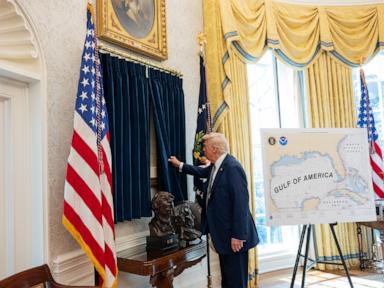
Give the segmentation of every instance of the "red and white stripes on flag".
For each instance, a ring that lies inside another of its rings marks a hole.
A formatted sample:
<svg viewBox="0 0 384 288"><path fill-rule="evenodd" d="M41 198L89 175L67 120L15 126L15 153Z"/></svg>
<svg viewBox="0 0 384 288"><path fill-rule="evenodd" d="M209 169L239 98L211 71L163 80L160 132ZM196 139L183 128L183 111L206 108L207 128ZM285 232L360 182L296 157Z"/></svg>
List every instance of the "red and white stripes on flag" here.
<svg viewBox="0 0 384 288"><path fill-rule="evenodd" d="M384 182L383 165L382 152L380 147L378 143L378 134L375 125L374 116L370 104L368 91L363 70L361 68L360 71L361 95L357 126L361 128L367 128L368 134L368 141L370 145L370 159L372 170L373 187L376 194L378 198L384 198Z"/></svg>
<svg viewBox="0 0 384 288"><path fill-rule="evenodd" d="M67 171L64 193L64 201L63 224L81 246L94 265L102 280L102 287L117 287L117 267L115 245L112 187L111 154L109 137L108 118L102 86L102 79L92 16L92 6L88 3L87 16L87 34L83 50L74 117L74 129L71 148L68 160Z"/></svg>

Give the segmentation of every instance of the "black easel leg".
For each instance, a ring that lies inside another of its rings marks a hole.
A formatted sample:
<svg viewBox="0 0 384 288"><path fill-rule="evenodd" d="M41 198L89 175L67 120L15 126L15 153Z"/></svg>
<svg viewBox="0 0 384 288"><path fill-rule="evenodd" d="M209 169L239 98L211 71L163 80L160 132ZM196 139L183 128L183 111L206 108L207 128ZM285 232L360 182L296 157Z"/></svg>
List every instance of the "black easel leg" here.
<svg viewBox="0 0 384 288"><path fill-rule="evenodd" d="M304 265L303 269L302 286L300 287L304 288L305 286L305 281L307 266L308 255L309 249L310 239L311 235L311 231L312 225L309 225L307 234L306 245L305 252Z"/></svg>
<svg viewBox="0 0 384 288"><path fill-rule="evenodd" d="M342 253L338 240L336 236L335 229L334 231L334 226L338 224L333 223L328 225L330 225L330 227L331 231L337 247L342 263L345 271L351 288L353 288L354 287L350 276L349 273L347 266Z"/></svg>
<svg viewBox="0 0 384 288"><path fill-rule="evenodd" d="M303 229L301 233L300 239L299 246L296 259L294 268L291 283L290 288L293 288L296 276L297 271L300 258L302 247L306 231L307 227L307 225L303 225Z"/></svg>

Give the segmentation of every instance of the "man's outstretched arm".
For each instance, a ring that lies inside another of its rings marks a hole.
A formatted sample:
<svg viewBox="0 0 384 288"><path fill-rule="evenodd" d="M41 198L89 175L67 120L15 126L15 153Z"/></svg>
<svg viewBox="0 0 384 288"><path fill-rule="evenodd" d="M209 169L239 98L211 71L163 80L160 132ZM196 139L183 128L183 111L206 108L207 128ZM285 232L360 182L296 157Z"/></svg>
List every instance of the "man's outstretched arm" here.
<svg viewBox="0 0 384 288"><path fill-rule="evenodd" d="M168 160L172 166L178 168L180 172L200 177L201 178L209 178L211 169L210 166L206 167L200 167L187 164L180 161L174 156L170 156Z"/></svg>

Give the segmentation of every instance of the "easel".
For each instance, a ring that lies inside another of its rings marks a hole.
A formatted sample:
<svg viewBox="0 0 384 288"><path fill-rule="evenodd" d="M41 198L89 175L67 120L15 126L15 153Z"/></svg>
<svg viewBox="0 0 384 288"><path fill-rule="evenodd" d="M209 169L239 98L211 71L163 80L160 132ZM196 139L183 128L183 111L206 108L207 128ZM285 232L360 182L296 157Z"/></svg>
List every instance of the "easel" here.
<svg viewBox="0 0 384 288"><path fill-rule="evenodd" d="M294 285L298 267L299 261L301 257L304 257L304 263L302 281L301 288L304 288L307 269L307 261L309 260L312 262L310 266L311 267L317 264L343 265L345 271L351 288L354 287L343 256L334 228L338 224L336 223L329 224L336 246L338 250L341 261L341 263L326 261L322 261L318 260L317 251L315 254L316 259L312 259L308 257L309 247L311 236L311 230L315 228L313 224L303 225L303 229L301 233L299 245L291 282L290 288L294 288ZM304 256L301 252L304 241L305 235L307 233L306 239L305 250Z"/></svg>

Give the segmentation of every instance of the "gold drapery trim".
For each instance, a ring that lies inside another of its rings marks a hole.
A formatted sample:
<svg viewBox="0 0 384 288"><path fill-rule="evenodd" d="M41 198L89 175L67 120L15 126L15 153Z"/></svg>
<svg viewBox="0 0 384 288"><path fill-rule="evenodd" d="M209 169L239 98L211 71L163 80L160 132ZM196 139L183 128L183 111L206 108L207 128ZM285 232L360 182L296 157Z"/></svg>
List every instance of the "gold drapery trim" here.
<svg viewBox="0 0 384 288"><path fill-rule="evenodd" d="M309 115L308 119L309 127L318 128L350 128L355 126L354 97L352 79L352 71L350 67L346 67L337 62L326 53L321 53L318 59L309 67L305 69L306 87L308 99L308 105L307 109ZM349 266L357 266L359 262L359 254L356 224L346 223L335 226L335 230L344 256ZM328 225L316 225L316 246L320 259L326 261L338 259L339 254L330 230ZM340 266L319 264L318 268L322 270L329 269L340 268Z"/></svg>

